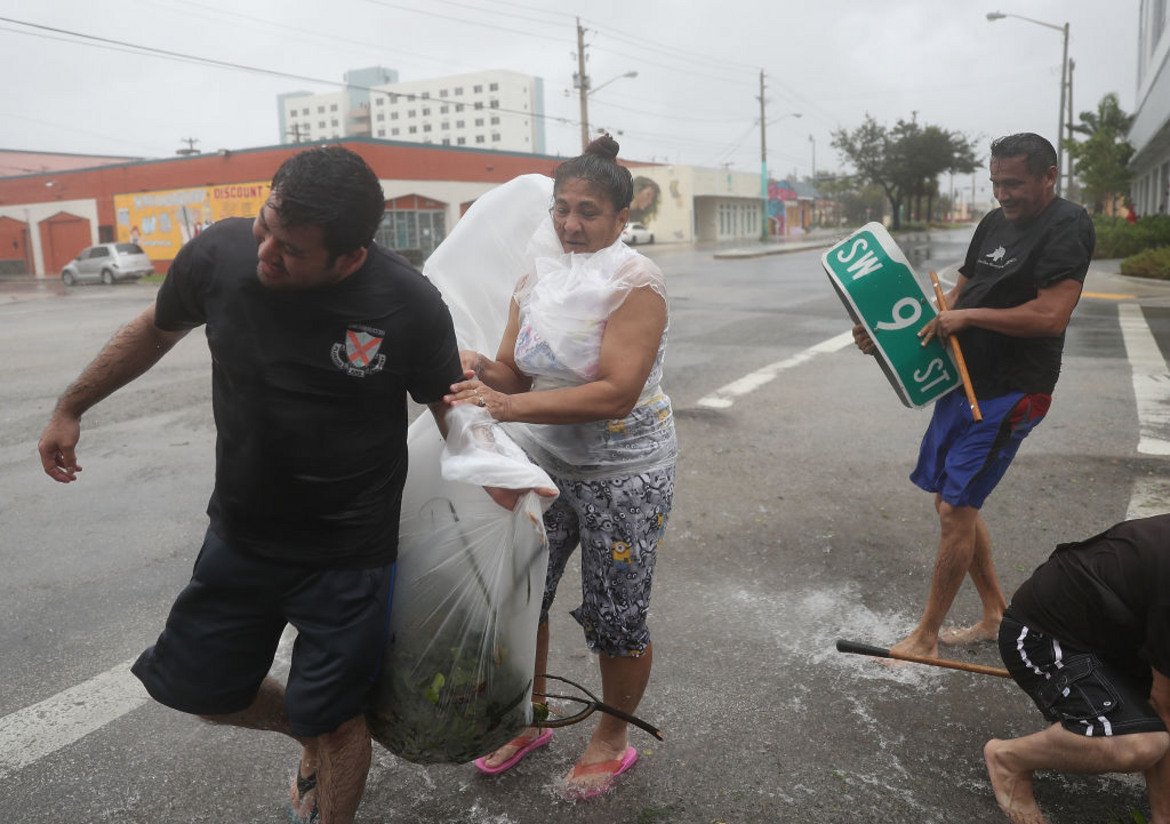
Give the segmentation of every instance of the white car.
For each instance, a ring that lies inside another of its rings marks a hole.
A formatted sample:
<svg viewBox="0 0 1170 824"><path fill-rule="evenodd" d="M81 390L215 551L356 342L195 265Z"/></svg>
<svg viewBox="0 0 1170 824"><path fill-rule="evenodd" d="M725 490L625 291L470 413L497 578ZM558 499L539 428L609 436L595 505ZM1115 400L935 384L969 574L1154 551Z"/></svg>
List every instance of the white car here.
<svg viewBox="0 0 1170 824"><path fill-rule="evenodd" d="M64 267L61 276L65 285L71 286L78 282L86 280L98 280L106 284L113 284L116 280L135 279L154 273L153 265L141 247L133 243L105 243L82 250L76 258Z"/></svg>
<svg viewBox="0 0 1170 824"><path fill-rule="evenodd" d="M654 244L654 234L641 223L628 223L622 232L621 236L621 240L630 246L647 243Z"/></svg>

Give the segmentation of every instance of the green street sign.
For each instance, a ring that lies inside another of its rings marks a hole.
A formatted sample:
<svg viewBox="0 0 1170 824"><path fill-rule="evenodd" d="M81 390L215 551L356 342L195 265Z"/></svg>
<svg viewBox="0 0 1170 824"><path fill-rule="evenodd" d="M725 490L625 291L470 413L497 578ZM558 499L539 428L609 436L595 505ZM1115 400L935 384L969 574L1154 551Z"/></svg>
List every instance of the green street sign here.
<svg viewBox="0 0 1170 824"><path fill-rule="evenodd" d="M918 331L938 314L905 256L881 223L870 222L823 254L822 263L834 288L854 321L862 325L876 344L878 362L904 405L919 408L961 385L961 379L948 350L936 336L924 347L918 337Z"/></svg>

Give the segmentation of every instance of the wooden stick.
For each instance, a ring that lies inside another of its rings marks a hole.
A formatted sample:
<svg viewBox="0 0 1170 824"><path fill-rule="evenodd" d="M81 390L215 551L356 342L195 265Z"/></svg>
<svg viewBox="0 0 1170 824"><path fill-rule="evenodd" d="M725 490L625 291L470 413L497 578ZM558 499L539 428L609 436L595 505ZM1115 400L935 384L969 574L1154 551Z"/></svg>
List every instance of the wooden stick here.
<svg viewBox="0 0 1170 824"><path fill-rule="evenodd" d="M865 655L898 660L1006 678L1011 678L1009 672L1005 669L949 659L944 659L897 652L839 638L836 642L836 648L839 652Z"/></svg>
<svg viewBox="0 0 1170 824"><path fill-rule="evenodd" d="M959 371L964 390L975 422L980 422L982 417L958 339L952 335L948 337L954 360ZM938 278L935 272L931 271L930 276L937 300L939 312L947 310L945 298Z"/></svg>

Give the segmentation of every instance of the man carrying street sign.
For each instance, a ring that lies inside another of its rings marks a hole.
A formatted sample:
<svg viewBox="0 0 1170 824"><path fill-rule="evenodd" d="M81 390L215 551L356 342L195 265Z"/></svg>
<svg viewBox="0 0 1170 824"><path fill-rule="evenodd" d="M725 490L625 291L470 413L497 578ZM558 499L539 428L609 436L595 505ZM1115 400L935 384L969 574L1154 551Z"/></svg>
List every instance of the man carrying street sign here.
<svg viewBox="0 0 1170 824"><path fill-rule="evenodd" d="M992 143L990 169L993 192L1000 205L979 223L956 284L945 297L946 307L917 333L924 346L937 338L958 337L983 419L977 422L962 390L953 391L936 401L932 419L922 441L917 465L910 477L917 486L933 494L940 523L939 549L926 605L917 627L891 650L935 657L943 622L966 574L970 575L982 602L983 616L974 626L947 631L940 639L946 644L995 639L1006 602L992 562L990 536L979 509L1006 471L1023 439L1045 417L1059 373L1065 330L1079 298L1095 243L1094 229L1085 209L1055 195L1056 153L1049 141L1031 132L1001 137ZM853 330L857 346L867 354L875 353L876 345L860 323Z"/></svg>

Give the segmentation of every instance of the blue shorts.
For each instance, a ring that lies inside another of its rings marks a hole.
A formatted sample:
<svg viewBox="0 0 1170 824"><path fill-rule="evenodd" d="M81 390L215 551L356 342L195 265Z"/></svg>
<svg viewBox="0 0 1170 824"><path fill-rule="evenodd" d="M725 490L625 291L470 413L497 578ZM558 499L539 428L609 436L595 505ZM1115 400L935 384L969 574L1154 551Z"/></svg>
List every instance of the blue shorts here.
<svg viewBox="0 0 1170 824"><path fill-rule="evenodd" d="M995 398L979 400L982 422L974 422L965 394L957 389L936 401L931 421L921 443L917 466L909 479L925 491L938 494L948 504L979 509L1006 472L1023 440L1044 417L1051 403L1051 395L1016 392Z"/></svg>
<svg viewBox="0 0 1170 824"><path fill-rule="evenodd" d="M288 623L298 629L286 689L286 709L293 734L311 738L336 730L343 722L362 714L383 660L395 568L394 564L368 569L317 569L286 565L235 550L209 529L194 567L190 582L178 596L159 639L139 657L131 669L154 699L176 710L201 715L222 715L241 711L250 706L272 664L282 632Z"/></svg>
<svg viewBox="0 0 1170 824"><path fill-rule="evenodd" d="M628 476L598 480L570 480L552 477L561 494L543 517L549 541L549 564L540 620L545 623L567 562L579 543L582 549L581 564L582 603L570 613L582 627L590 650L612 656L642 656L651 642L646 621L658 546L661 542L672 505L675 471L673 467Z"/></svg>
<svg viewBox="0 0 1170 824"><path fill-rule="evenodd" d="M1163 731L1167 728L1149 702L1152 674L1140 679L1090 652L1044 634L1024 624L1009 611L1003 616L998 637L1000 654L1013 679L1032 699L1046 719L1075 734L1092 737Z"/></svg>

